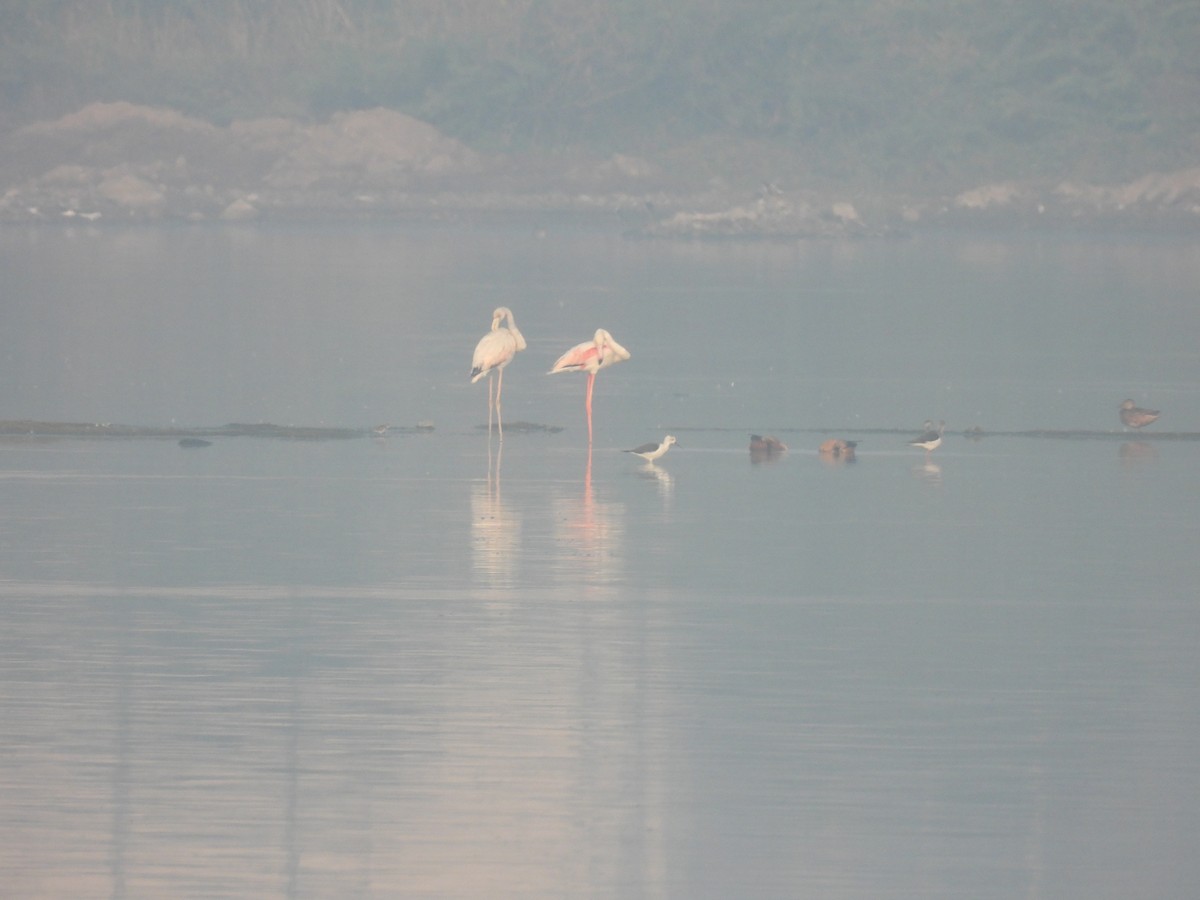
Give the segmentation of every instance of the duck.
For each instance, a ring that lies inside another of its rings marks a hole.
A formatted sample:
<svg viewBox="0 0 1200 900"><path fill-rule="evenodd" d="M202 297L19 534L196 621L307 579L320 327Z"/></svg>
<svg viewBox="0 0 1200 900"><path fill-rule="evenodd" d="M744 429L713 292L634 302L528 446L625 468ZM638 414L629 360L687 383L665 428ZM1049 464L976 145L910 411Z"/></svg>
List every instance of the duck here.
<svg viewBox="0 0 1200 900"><path fill-rule="evenodd" d="M1154 422L1160 417L1160 411L1137 407L1132 399L1126 399L1120 406L1119 411L1121 422L1127 427L1136 429L1141 428Z"/></svg>
<svg viewBox="0 0 1200 900"><path fill-rule="evenodd" d="M857 441L849 441L838 438L832 438L822 442L818 449L819 453L824 456L849 462L856 459L855 449L857 445Z"/></svg>
<svg viewBox="0 0 1200 900"><path fill-rule="evenodd" d="M750 437L750 443L749 448L751 453L774 454L782 452L788 449L779 439L773 436L763 436L753 433Z"/></svg>

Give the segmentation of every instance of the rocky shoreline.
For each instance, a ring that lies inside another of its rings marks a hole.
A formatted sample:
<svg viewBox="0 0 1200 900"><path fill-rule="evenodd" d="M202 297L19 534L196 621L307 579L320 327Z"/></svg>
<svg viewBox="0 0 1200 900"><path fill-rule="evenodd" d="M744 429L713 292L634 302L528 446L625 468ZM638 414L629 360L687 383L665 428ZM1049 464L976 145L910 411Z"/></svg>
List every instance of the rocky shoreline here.
<svg viewBox="0 0 1200 900"><path fill-rule="evenodd" d="M788 184L785 178L755 187L737 186L684 165L616 154L606 159L489 157L402 113L384 109L340 113L319 124L272 118L219 126L166 110L123 103L97 103L57 120L25 126L0 137L0 222L106 226L114 223L283 221L322 218L456 217L471 214L567 214L610 218L634 235L650 238L801 239L885 237L927 228L1050 228L1194 231L1200 228L1200 166L1170 173L1149 173L1128 183L1103 185L1069 181L992 183L942 195L839 191Z"/></svg>

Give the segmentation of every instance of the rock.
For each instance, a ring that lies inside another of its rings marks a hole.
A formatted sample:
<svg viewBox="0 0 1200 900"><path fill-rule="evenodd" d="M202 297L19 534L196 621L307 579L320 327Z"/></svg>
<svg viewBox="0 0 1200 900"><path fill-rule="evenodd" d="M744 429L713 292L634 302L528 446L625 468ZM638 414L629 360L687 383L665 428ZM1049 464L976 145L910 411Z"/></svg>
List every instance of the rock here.
<svg viewBox="0 0 1200 900"><path fill-rule="evenodd" d="M96 188L96 193L105 200L132 213L152 215L161 211L165 203L165 195L159 188L144 179L132 174L121 172L113 172L105 175Z"/></svg>
<svg viewBox="0 0 1200 900"><path fill-rule="evenodd" d="M860 237L870 234L883 234L882 230L871 231L862 222L853 204L844 201L833 204L820 212L815 204L803 198L787 199L778 188L769 185L753 203L740 204L714 212L682 211L645 229L646 234L662 237L750 237L795 239Z"/></svg>
<svg viewBox="0 0 1200 900"><path fill-rule="evenodd" d="M601 166L602 171L607 170L630 179L645 179L655 177L659 172L658 167L644 159L623 154L614 154L608 161Z"/></svg>
<svg viewBox="0 0 1200 900"><path fill-rule="evenodd" d="M336 114L328 123L308 129L300 142L273 166L264 181L270 186L279 189L311 189L321 187L344 187L348 189L378 186L402 186L415 176L441 176L454 173L475 173L481 168L480 157L461 143L445 136L433 126L399 112L383 109Z"/></svg>
<svg viewBox="0 0 1200 900"><path fill-rule="evenodd" d="M961 193L955 197L954 202L957 207L966 209L981 210L1011 206L1019 200L1026 199L1027 191L1015 183L1008 182L981 186Z"/></svg>
<svg viewBox="0 0 1200 900"><path fill-rule="evenodd" d="M119 102L92 104L68 115L0 134L0 222L150 221L158 219L244 221L256 218L321 215L385 216L417 212L446 216L467 212L572 212L618 220L632 233L675 238L792 239L874 236L917 227L1059 225L1070 227L1195 227L1200 220L1200 167L1144 174L1121 184L1091 184L1073 180L992 182L951 194L858 193L852 198L810 184L803 159L772 141L728 137L663 149L655 159L619 153L602 158L571 152L485 157L427 123L395 110L375 109L340 113L317 125L281 118L238 121L226 126L201 121L172 110ZM763 187L753 195L749 172L762 173ZM785 178L786 192L769 179Z"/></svg>
<svg viewBox="0 0 1200 900"><path fill-rule="evenodd" d="M830 211L833 216L843 222L848 223L861 224L861 220L857 211L853 204L846 202L837 202L832 205Z"/></svg>
<svg viewBox="0 0 1200 900"><path fill-rule="evenodd" d="M184 115L174 110L149 107L121 101L109 103L99 102L93 103L78 111L48 122L35 123L20 129L18 133L30 136L54 136L69 132L92 133L118 128L128 129L132 126L147 127L162 130L179 130L210 134L217 130L213 125Z"/></svg>
<svg viewBox="0 0 1200 900"><path fill-rule="evenodd" d="M219 218L224 221L236 222L253 220L259 216L259 210L245 198L238 198L229 204L221 213Z"/></svg>
<svg viewBox="0 0 1200 900"><path fill-rule="evenodd" d="M1096 210L1121 211L1135 208L1171 210L1200 211L1200 168L1190 168L1170 173L1149 173L1124 185L1108 186L1063 182L1054 189L1054 195L1062 202L1080 204Z"/></svg>
<svg viewBox="0 0 1200 900"><path fill-rule="evenodd" d="M571 166L565 174L574 185L586 185L593 189L617 189L632 182L643 181L659 176L661 172L659 168L649 161L639 157L617 153L600 162L591 160Z"/></svg>

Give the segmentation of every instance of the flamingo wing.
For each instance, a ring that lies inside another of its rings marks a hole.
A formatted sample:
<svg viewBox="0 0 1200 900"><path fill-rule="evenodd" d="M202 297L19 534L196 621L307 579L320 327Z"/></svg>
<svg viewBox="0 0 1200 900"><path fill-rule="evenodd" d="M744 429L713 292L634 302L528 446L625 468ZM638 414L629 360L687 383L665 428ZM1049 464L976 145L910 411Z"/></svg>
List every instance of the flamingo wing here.
<svg viewBox="0 0 1200 900"><path fill-rule="evenodd" d="M515 351L522 351L527 348L527 344L523 335L517 327L515 322L509 313L509 319L508 330L512 336L514 341Z"/></svg>
<svg viewBox="0 0 1200 900"><path fill-rule="evenodd" d="M498 329L487 334L477 344L472 360L471 381L476 382L487 374L493 369L502 367L511 361L518 349L517 342L511 333L506 329Z"/></svg>
<svg viewBox="0 0 1200 900"><path fill-rule="evenodd" d="M596 372L600 366L599 350L593 341L587 341L577 345L564 353L553 365L550 374L568 371L583 371Z"/></svg>

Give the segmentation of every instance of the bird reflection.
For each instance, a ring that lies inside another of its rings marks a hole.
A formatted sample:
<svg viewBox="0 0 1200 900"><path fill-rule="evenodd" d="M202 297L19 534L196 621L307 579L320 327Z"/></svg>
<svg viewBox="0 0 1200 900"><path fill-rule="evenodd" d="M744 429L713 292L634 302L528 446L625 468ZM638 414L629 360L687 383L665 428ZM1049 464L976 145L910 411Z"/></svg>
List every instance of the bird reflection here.
<svg viewBox="0 0 1200 900"><path fill-rule="evenodd" d="M474 570L481 580L493 585L511 583L514 578L522 524L520 516L506 509L502 500L500 471L504 444L500 442L493 461L493 444L489 435L488 448L488 469L486 482L473 487L470 498L472 517L472 561Z"/></svg>
<svg viewBox="0 0 1200 900"><path fill-rule="evenodd" d="M563 496L556 501L557 520L564 524L558 531L560 550L557 562L563 567L571 584L576 587L591 583L606 583L615 579L621 566L621 540L623 532L624 505L596 500L592 477L592 451L589 445L586 459L582 499L576 500Z"/></svg>
<svg viewBox="0 0 1200 900"><path fill-rule="evenodd" d="M942 483L942 470L940 466L931 462L926 462L923 464L915 466L911 469L913 476L922 482L932 487L940 487Z"/></svg>
<svg viewBox="0 0 1200 900"><path fill-rule="evenodd" d="M1152 443L1140 441L1122 443L1119 449L1119 457L1121 464L1129 466L1143 464L1156 461L1158 457L1158 450Z"/></svg>
<svg viewBox="0 0 1200 900"><path fill-rule="evenodd" d="M658 466L651 460L638 468L638 477L648 481L654 481L658 487L658 492L666 507L672 497L673 483L671 474L666 470Z"/></svg>
<svg viewBox="0 0 1200 900"><path fill-rule="evenodd" d="M647 462L638 468L638 473L641 478L649 480L655 480L661 484L670 485L672 480L670 473L666 470L658 466L653 462Z"/></svg>

